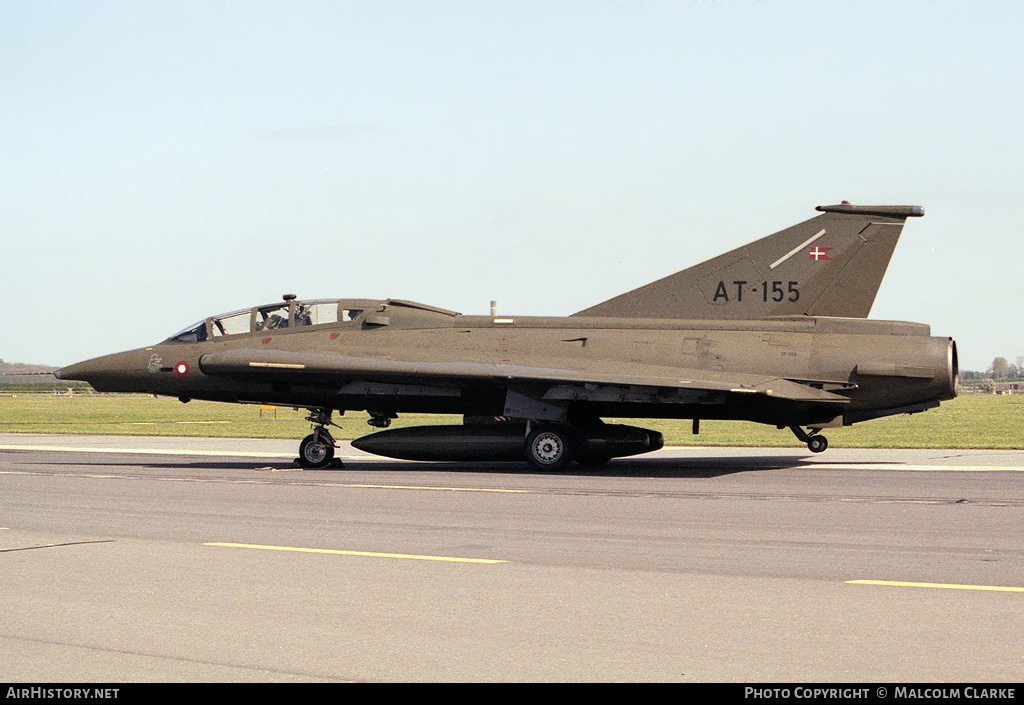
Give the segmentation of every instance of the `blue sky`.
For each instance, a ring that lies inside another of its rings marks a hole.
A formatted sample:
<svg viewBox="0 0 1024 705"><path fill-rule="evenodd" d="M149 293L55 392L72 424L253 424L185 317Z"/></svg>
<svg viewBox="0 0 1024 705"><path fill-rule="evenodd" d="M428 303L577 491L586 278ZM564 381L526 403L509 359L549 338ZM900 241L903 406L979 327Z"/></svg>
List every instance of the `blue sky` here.
<svg viewBox="0 0 1024 705"><path fill-rule="evenodd" d="M1024 11L1016 2L396 2L6 2L0 4L0 216L4 269L0 292L9 319L0 333L0 358L58 365L152 343L207 315L278 300L283 295L412 299L468 313L485 314L492 298L507 315L566 315L812 216L816 205L840 202L923 205L926 217L908 222L871 316L923 322L958 340L964 368L985 369L995 356L1023 356L1021 231L1024 224L1024 51L1018 38Z"/></svg>

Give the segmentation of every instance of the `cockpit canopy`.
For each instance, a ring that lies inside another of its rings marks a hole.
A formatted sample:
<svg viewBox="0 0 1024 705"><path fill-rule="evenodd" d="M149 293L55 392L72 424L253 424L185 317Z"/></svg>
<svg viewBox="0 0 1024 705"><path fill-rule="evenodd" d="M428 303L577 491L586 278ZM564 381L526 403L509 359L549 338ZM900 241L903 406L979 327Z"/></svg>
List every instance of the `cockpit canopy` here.
<svg viewBox="0 0 1024 705"><path fill-rule="evenodd" d="M202 342L216 337L328 324L359 325L367 312L377 310L386 302L369 300L344 299L305 301L290 300L213 316L190 326L170 337L168 342Z"/></svg>

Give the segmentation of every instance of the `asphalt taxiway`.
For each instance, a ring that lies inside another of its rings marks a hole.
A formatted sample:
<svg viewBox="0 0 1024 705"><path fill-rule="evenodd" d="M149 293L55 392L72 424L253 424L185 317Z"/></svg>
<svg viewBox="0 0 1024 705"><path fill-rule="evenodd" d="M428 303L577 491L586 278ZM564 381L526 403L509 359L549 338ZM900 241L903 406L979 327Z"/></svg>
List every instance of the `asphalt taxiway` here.
<svg viewBox="0 0 1024 705"><path fill-rule="evenodd" d="M854 450L835 448L815 456L803 449L671 448L594 470L572 467L558 474L537 473L524 464L462 465L383 460L342 447L343 469L303 470L293 466L296 441L0 434L0 677L10 681L525 681L1020 681L1019 635L1024 624L1024 451Z"/></svg>

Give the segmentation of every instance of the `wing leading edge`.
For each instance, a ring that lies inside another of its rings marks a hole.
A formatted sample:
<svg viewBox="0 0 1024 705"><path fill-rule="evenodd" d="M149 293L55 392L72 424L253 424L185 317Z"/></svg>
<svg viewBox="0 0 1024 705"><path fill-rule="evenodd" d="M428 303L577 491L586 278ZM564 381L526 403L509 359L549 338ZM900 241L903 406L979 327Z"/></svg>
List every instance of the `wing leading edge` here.
<svg viewBox="0 0 1024 705"><path fill-rule="evenodd" d="M631 363L627 365L604 360L574 360L572 367L564 366L564 359L539 359L532 365L479 362L444 362L399 360L323 353L252 349L206 354L200 360L200 367L205 374L258 381L335 379L341 384L353 381L414 382L421 385L429 381L444 385L457 385L463 382L544 383L550 386L547 394L567 394L557 387L566 385L581 388L592 385L701 392L725 392L761 395L789 401L846 405L849 398L804 383L775 376L738 373Z"/></svg>

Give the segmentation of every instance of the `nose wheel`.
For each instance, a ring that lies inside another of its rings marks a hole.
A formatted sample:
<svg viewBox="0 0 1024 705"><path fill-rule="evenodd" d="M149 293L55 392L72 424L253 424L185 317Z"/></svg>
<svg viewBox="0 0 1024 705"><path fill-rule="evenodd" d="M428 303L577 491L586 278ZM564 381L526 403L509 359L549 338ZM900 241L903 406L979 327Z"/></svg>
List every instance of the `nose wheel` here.
<svg viewBox="0 0 1024 705"><path fill-rule="evenodd" d="M331 420L331 411L322 409L310 409L310 414L307 418L313 425L313 432L300 443L298 461L303 468L316 469L328 467L334 460L336 443L332 436L327 428L328 425L336 425Z"/></svg>
<svg viewBox="0 0 1024 705"><path fill-rule="evenodd" d="M334 458L334 442L327 430L323 429L319 434L315 433L309 435L300 443L299 460L302 467L314 469L327 467Z"/></svg>

